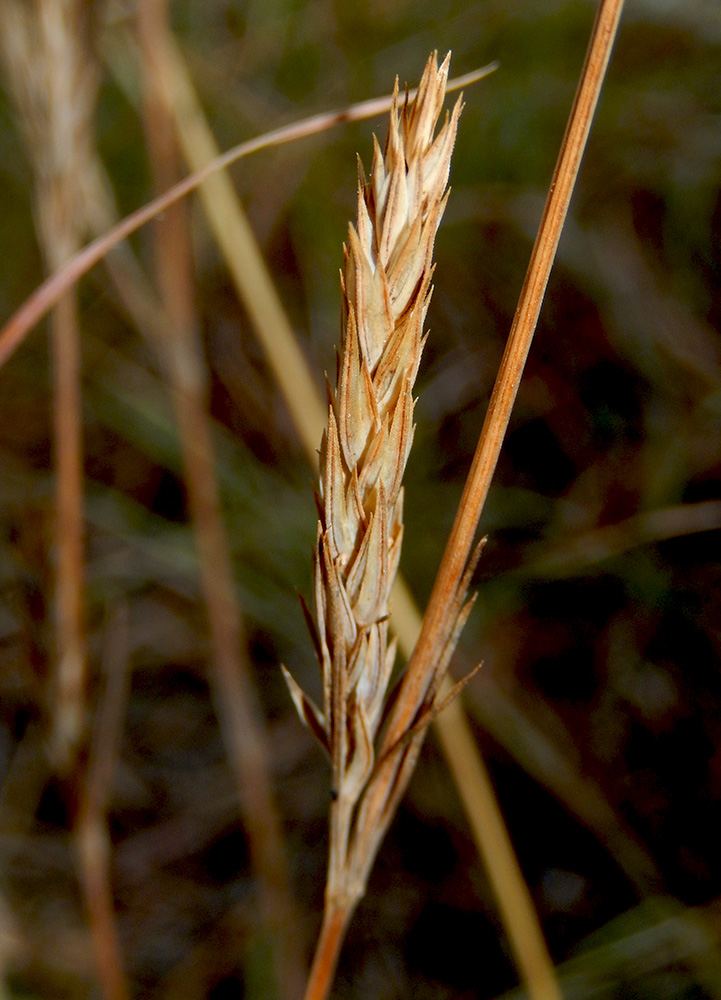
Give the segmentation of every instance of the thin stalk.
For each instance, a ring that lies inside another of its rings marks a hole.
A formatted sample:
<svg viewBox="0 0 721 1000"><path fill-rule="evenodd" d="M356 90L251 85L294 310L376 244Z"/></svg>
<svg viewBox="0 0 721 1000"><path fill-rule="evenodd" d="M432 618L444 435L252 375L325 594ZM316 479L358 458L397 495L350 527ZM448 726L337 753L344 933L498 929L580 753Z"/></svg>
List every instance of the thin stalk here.
<svg viewBox="0 0 721 1000"><path fill-rule="evenodd" d="M169 322L159 345L171 388L180 437L212 644L214 698L230 763L236 780L243 822L249 838L251 858L258 881L260 908L275 960L278 995L291 1000L302 993L304 970L280 820L272 791L270 753L261 709L249 665L243 653L246 646L229 553L230 547L221 511L212 441L207 411L207 374L203 360L192 293L192 255L186 205L174 204L155 228L155 255L163 306ZM170 104L157 75L156 61L167 45L167 0L148 0L138 9L138 24L143 55L146 134L156 186L161 190L173 184L179 170L179 156Z"/></svg>
<svg viewBox="0 0 721 1000"><path fill-rule="evenodd" d="M76 830L79 871L97 971L105 1000L130 1000L131 993L125 972L114 909L110 869L111 843L106 816L107 804L122 735L122 722L129 689L127 608L122 604L109 624L105 641L105 682L94 728L87 769L81 791Z"/></svg>
<svg viewBox="0 0 721 1000"><path fill-rule="evenodd" d="M316 946L315 954L306 988L304 1000L326 1000L335 972L347 925L356 904L349 904L336 900L325 907L323 919Z"/></svg>
<svg viewBox="0 0 721 1000"><path fill-rule="evenodd" d="M304 138L346 123L373 117L389 109L392 100L390 96L358 103L348 108L318 115L284 126L235 146L126 217L109 231L98 237L75 254L43 282L36 289L12 315L0 330L0 367L4 364L29 333L51 309L68 289L97 264L112 249L157 216L198 188L210 177L243 157L267 148ZM490 65L449 82L448 90L459 89L494 71L497 64Z"/></svg>
<svg viewBox="0 0 721 1000"><path fill-rule="evenodd" d="M509 337L464 492L427 609L420 636L403 681L380 754L391 752L412 728L427 695L429 681L434 675L434 661L448 640L455 623L453 607L471 556L475 535L531 343L564 222L621 15L624 0L601 0L584 66ZM529 994L537 999L560 996L549 954L536 918L526 923L512 922L508 930ZM395 765L391 759L370 789L365 818L370 827L385 825L400 792L409 779L413 764L411 746L409 763L402 756ZM502 893L515 893L522 903L527 890L516 864L506 866L508 882L498 883ZM368 837L369 847L378 843L378 837L372 830ZM530 910L523 904L517 913L525 915Z"/></svg>
<svg viewBox="0 0 721 1000"><path fill-rule="evenodd" d="M75 289L71 289L58 303L51 316L54 393L54 409L57 519L55 540L56 558L55 603L57 663L54 685L51 744L57 765L66 772L74 766L82 734L85 702L86 651L84 622L83 481L82 406L80 383L80 343Z"/></svg>
<svg viewBox="0 0 721 1000"><path fill-rule="evenodd" d="M470 471L424 618L420 636L406 674L386 738L386 747L396 742L408 728L423 698L429 660L449 628L447 606L457 590L470 557L477 528L498 458L536 326L561 232L566 216L623 7L623 0L601 0L576 96L573 104L514 318Z"/></svg>
<svg viewBox="0 0 721 1000"><path fill-rule="evenodd" d="M87 48L87 14L77 0L40 0L31 6L11 0L0 5L0 49L17 109L32 169L38 239L48 271L61 270L79 246L83 233L78 217L75 178L83 169L92 140L95 87L94 68ZM53 679L51 748L56 768L70 776L76 764L83 730L86 649L84 601L82 405L80 387L80 341L75 288L69 288L59 297L50 323L54 388L54 436L56 475L56 514L54 604L56 631L56 663Z"/></svg>
<svg viewBox="0 0 721 1000"><path fill-rule="evenodd" d="M464 782L474 789L476 794L465 809L476 841L484 846L481 854L517 968L532 1000L562 1000L562 994L537 916L534 903L525 880L496 796L490 776L469 727L458 720L462 713L461 705L454 699L439 717L445 721L436 731L445 754L460 762Z"/></svg>
<svg viewBox="0 0 721 1000"><path fill-rule="evenodd" d="M297 347L294 335L274 289L261 254L227 174L219 174L201 188L201 195L217 240L223 250L238 289L255 322L256 329L272 365L311 461L318 464L317 444L327 416L304 357ZM497 802L488 808L489 797L495 799L479 750L464 712L458 702L435 720L440 740L482 858L488 870L509 871L513 864L520 887L508 896L518 903L515 907L499 905L509 939L515 940L513 925L523 929L536 922L535 934L529 934L529 941L543 941L530 895L520 873L506 828L484 826L485 817L500 816ZM164 65L180 137L190 169L197 171L219 154L204 118L179 52L174 47L165 54L170 57ZM342 938L336 901L329 901L316 951L306 997L321 997L328 988ZM405 657L409 659L421 628L421 617L404 581L398 576L394 589L392 622ZM344 904L344 923L350 918L350 907ZM544 995L550 999L554 995L549 988Z"/></svg>
<svg viewBox="0 0 721 1000"><path fill-rule="evenodd" d="M209 223L226 261L238 293L248 313L288 407L300 437L316 464L318 443L327 416L325 406L277 292L242 206L227 172L219 172L206 180L198 192ZM168 36L165 46L154 53L158 82L173 113L179 142L188 167L197 174L218 157L219 151L179 50Z"/></svg>

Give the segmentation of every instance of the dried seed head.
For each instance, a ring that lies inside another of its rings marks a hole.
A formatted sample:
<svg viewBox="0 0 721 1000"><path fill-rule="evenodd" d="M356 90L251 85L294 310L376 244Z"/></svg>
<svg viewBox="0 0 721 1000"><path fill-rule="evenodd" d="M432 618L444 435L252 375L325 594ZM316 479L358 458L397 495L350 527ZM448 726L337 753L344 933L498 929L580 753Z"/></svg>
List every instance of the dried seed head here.
<svg viewBox="0 0 721 1000"><path fill-rule="evenodd" d="M445 94L450 56L438 67L435 53L429 58L415 101L400 98L396 81L387 142L383 152L375 139L371 172L368 181L360 167L356 226L349 226L341 285L343 300L342 343L337 390L330 394L328 428L321 445L320 518L315 564L317 638L324 680L324 705L321 713L294 684L290 689L302 717L323 735L331 756L338 809L351 822L352 811L373 767L375 742L395 654L395 643L388 644L389 596L398 565L402 535L402 479L413 437L413 387L424 342L423 327L431 290L433 244L446 201L446 188L461 103L460 99L436 136L435 131ZM331 853L348 840L348 827L332 838Z"/></svg>

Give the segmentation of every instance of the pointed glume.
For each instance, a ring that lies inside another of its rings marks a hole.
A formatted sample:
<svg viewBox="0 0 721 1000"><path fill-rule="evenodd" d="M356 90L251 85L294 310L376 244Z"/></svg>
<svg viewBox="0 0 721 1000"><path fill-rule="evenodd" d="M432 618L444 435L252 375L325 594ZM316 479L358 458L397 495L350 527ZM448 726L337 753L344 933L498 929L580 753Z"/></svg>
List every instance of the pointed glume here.
<svg viewBox="0 0 721 1000"><path fill-rule="evenodd" d="M316 631L314 637L323 677L323 708L317 708L286 672L286 679L300 716L330 752L334 772L332 780L338 803L353 808L373 768L375 739L383 714L396 646L388 641L389 597L398 566L403 530L403 476L414 433L412 392L425 339L423 328L431 293L433 243L447 200L446 186L461 104L460 99L434 136L444 99L449 57L439 67L434 53L427 63L415 101L399 97L397 80L385 149L374 139L372 167L368 180L360 163L356 226L349 225L341 283L342 303L342 348L338 360L337 390L329 390L329 422L321 447L318 541L314 561ZM347 844L347 828L337 838Z"/></svg>

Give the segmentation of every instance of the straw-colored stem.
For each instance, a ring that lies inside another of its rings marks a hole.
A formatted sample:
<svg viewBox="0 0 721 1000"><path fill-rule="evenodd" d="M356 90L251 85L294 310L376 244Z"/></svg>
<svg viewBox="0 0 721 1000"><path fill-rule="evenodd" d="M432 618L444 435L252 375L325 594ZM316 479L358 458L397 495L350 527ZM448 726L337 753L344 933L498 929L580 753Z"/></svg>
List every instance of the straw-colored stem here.
<svg viewBox="0 0 721 1000"><path fill-rule="evenodd" d="M210 225L223 253L239 295L250 317L290 411L301 439L308 446L316 463L318 443L326 417L325 407L288 319L227 172L218 172L204 182L199 192ZM201 171L218 157L219 152L182 58L171 37L167 36L163 47L155 50L154 57L158 83L175 118L175 126L185 160L194 172Z"/></svg>
<svg viewBox="0 0 721 1000"><path fill-rule="evenodd" d="M269 278L261 255L228 176L220 173L200 191L210 220L241 294L255 320L261 341L269 354L274 371L288 373L287 357L289 351L296 360L298 355L293 334ZM480 854L489 870L509 870L506 859L514 856L507 830L495 826L492 832L484 826L485 816L498 815L498 807L486 809L491 787L482 780L485 768L461 704L457 703L436 720L442 745L472 829ZM182 142L190 167L196 171L219 154L212 135L200 116L200 108L179 53L173 49L173 55L167 66L168 84L175 96L173 105ZM294 386L288 390L283 379L280 383L311 461L317 463L317 442L326 416L304 357L293 362ZM403 580L399 576L394 587L392 625L397 630L402 653L409 659L420 631L421 617ZM509 940L522 942L514 947L514 954L524 951L522 941L528 924L535 924L535 932L526 936L531 943L543 940L530 896L516 865L515 873L521 880L521 887L513 893L513 899L519 901L517 908L500 907ZM327 950L340 947L339 922L331 913L324 917L322 938L318 943L307 996L318 996L320 970L331 973ZM260 287L263 292L261 309L254 290ZM262 275L262 282L250 281L248 275Z"/></svg>
<svg viewBox="0 0 721 1000"><path fill-rule="evenodd" d="M179 427L189 498L198 548L201 582L209 619L213 656L213 680L214 698L230 762L236 780L244 825L249 837L251 859L258 879L261 912L275 958L278 995L291 1000L302 993L304 974L280 820L272 791L269 748L262 715L250 668L244 656L245 642L229 554L230 548L220 506L212 442L206 406L207 376L199 343L192 291L192 259L186 205L173 205L155 229L156 259L162 302L169 322L159 345L171 387L175 415ZM149 0L139 7L138 16L145 80L145 115L148 146L157 187L161 190L173 184L178 172L179 156L170 104L157 77L156 60L167 44L166 0Z"/></svg>
<svg viewBox="0 0 721 1000"><path fill-rule="evenodd" d="M297 933L299 923L294 906L280 820L272 789L269 748L263 725L263 715L247 661L240 655L245 645L232 575L228 562L228 545L215 485L215 471L206 412L193 398L174 393L174 404L184 447L184 461L198 548L202 587L209 618L213 649L214 699L229 760L236 781L243 824L248 836L252 864L258 880L261 913L276 955L279 995L288 998L299 996L302 992L303 970Z"/></svg>
<svg viewBox="0 0 721 1000"><path fill-rule="evenodd" d="M327 997L332 983L348 923L356 905L338 900L328 900L324 911L324 915L306 988L304 1000L323 1000Z"/></svg>
<svg viewBox="0 0 721 1000"><path fill-rule="evenodd" d="M385 745L391 745L402 736L412 719L422 698L428 663L442 635L450 627L447 610L451 596L456 593L472 549L475 535L497 461L537 322L559 239L568 208L623 7L623 0L601 0L584 66L514 318L468 478L426 612L420 636L404 679L403 688L389 726Z"/></svg>
<svg viewBox="0 0 721 1000"><path fill-rule="evenodd" d="M470 557L474 539L533 335L603 79L620 18L623 0L601 0L584 67L516 312L468 480L430 600L416 648L410 662L386 733L383 752L389 752L411 727L426 696L434 660L453 629L452 608ZM528 990L535 997L558 996L552 965L536 919L514 929L515 945ZM401 761L396 767L390 759L369 794L366 822L372 825L388 814L388 801L397 798L399 784L405 785L411 770ZM517 912L524 915L531 911L524 903ZM512 884L522 886L520 875ZM509 859L497 858L502 867Z"/></svg>
<svg viewBox="0 0 721 1000"><path fill-rule="evenodd" d="M38 239L49 271L62 267L77 249L82 235L75 176L84 164L91 139L95 89L92 64L86 45L87 15L78 0L40 0L31 7L13 0L0 4L0 53L3 57L32 165ZM80 342L75 289L67 289L57 301L51 322L54 393L54 426L56 477L56 518L54 595L56 663L53 679L51 748L55 766L69 776L76 765L83 727L86 660L83 602L84 598L82 408L80 385Z"/></svg>
<svg viewBox="0 0 721 1000"><path fill-rule="evenodd" d="M453 701L439 718L438 736L445 753L461 764L463 783L474 789L476 793L470 804L466 803L467 816L477 843L483 846L481 853L517 968L532 1000L562 1000L562 995L531 896L516 855L486 767L477 749L473 736L464 718L458 701Z"/></svg>
<svg viewBox="0 0 721 1000"><path fill-rule="evenodd" d="M86 659L84 619L84 608L82 405L80 383L80 348L75 290L71 290L58 303L51 317L53 357L57 524L55 540L56 554L55 606L57 662L54 693L51 743L58 766L67 770L73 766L79 747L84 719Z"/></svg>
<svg viewBox="0 0 721 1000"><path fill-rule="evenodd" d="M129 688L129 674L127 662L127 610L122 604L110 622L105 642L106 664L103 692L97 712L88 764L81 791L76 828L76 838L80 880L89 921L95 964L105 1000L129 1000L131 993L125 972L114 909L110 865L112 846L107 824L106 811L122 734L122 724Z"/></svg>

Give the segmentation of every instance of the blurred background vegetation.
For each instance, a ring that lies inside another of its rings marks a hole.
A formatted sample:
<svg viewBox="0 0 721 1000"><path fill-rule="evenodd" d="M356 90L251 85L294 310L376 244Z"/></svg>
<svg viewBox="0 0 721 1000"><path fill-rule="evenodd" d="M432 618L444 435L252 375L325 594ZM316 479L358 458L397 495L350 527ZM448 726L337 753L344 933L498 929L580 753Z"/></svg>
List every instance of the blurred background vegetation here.
<svg viewBox="0 0 721 1000"><path fill-rule="evenodd" d="M478 603L463 638L455 673L484 660L464 696L567 997L721 998L721 149L721 11L716 0L629 0L513 420L483 521L488 543L477 574ZM78 844L95 760L114 726L119 732L96 797L107 839L121 989L137 997L262 998L276 995L253 852L219 723L228 689L213 693L208 617L194 539L187 470L173 402L173 345L159 350L132 316L110 273L99 267L78 288L85 487L87 686L80 747L69 770L53 758L51 735L57 723L54 552L56 514L51 358L45 329L35 329L0 372L0 969L7 998L121 997L98 969L97 922ZM390 91L395 76L414 85L431 50L453 51L452 75L498 60L499 71L468 90L451 176L452 194L439 236L430 336L419 378L416 439L407 477L403 570L421 608L428 597L487 404L589 36L595 8L583 0L415 0L172 0L172 28L221 149L277 126ZM242 642L257 695L297 919L293 925L302 960L308 960L322 907L328 777L326 762L294 714L278 665L285 662L306 689L318 691L317 670L295 591L310 596L314 473L196 197L189 200L193 277L184 285L195 305L229 553L244 621ZM512 990L518 981L486 877L441 754L431 737L348 936L335 990L347 998L487 998ZM356 152L369 165L372 133L385 134L383 121L352 124L250 157L231 169L234 182L319 389L335 365L342 241L355 210ZM92 150L105 169L121 214L149 200L157 183L134 43L138 30L133 2L82 4L94 96ZM17 81L0 91L0 315L5 319L41 281L48 256L38 239L38 146L17 97ZM153 281L159 250L149 227L131 240L137 263Z"/></svg>

